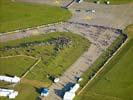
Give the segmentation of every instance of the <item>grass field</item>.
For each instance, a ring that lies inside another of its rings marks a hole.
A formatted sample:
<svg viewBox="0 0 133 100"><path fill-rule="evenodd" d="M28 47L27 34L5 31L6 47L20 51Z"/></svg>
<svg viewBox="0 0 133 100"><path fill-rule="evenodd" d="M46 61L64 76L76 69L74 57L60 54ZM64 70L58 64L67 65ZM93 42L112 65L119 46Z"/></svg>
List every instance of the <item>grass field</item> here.
<svg viewBox="0 0 133 100"><path fill-rule="evenodd" d="M99 0L101 4L102 3L105 3L106 1L110 1L110 4L120 4L133 3L133 0ZM99 1L97 0L86 0L84 1L92 2Z"/></svg>
<svg viewBox="0 0 133 100"><path fill-rule="evenodd" d="M17 29L21 29L25 28L30 27L52 23L63 21L65 21L71 17L71 13L67 10L62 8L51 6L43 4L35 4L15 2L11 2L11 0L0 0L0 18L0 30L1 34L3 32L12 31Z"/></svg>
<svg viewBox="0 0 133 100"><path fill-rule="evenodd" d="M56 76L60 76L67 68L73 64L81 54L86 51L90 44L88 40L78 35L70 33L51 33L49 34L45 34L43 35L26 38L20 39L21 40L16 40L4 43L0 43L0 56L4 56L17 55L22 54L39 58L41 57L41 62L29 73L27 77L28 79L32 79L46 81L47 79L47 77L46 77L48 74ZM72 39L72 44L71 46L67 46L63 48L60 52L55 52L55 50L56 46L52 45L43 45L41 46L35 45L23 47L25 43L42 42L40 41L46 42L52 39L58 38L60 36L68 37L71 41ZM6 47L10 48L13 47L16 49L1 50ZM39 74L36 74L37 73Z"/></svg>
<svg viewBox="0 0 133 100"><path fill-rule="evenodd" d="M113 40L113 43L100 55L90 67L82 76L84 80L80 82L80 86L83 87L84 87L84 86L88 81L89 78L90 80L92 76L93 77L96 72L98 72L98 71L110 57L119 47L121 43L121 40L122 42L125 38L125 35L123 34L119 35L115 40L114 42Z"/></svg>
<svg viewBox="0 0 133 100"><path fill-rule="evenodd" d="M79 58L89 47L90 45L90 41L89 43L88 39L84 38L79 35L71 33L63 33L57 32L55 33L43 34L41 35L30 37L25 38L17 40L10 41L5 43L0 43L0 55L1 57L13 55L18 55L22 54L34 57L38 59L41 57L41 62L35 66L21 82L21 83L16 86L15 87L14 89L18 91L19 91L19 95L17 96L16 100L35 100L35 99L39 94L38 90L39 90L40 87L47 87L53 82L46 76L50 75L55 76L59 76ZM22 63L22 68L24 65L26 63L23 62L27 59L25 59L21 61L21 58L12 59L10 61L9 57L7 60L4 60L3 57L1 62L3 62L0 68L1 68L0 73L1 73L4 71L8 74L12 75L14 73L22 73L23 71L20 67L18 70L18 65ZM59 37L64 37L72 41L70 45L67 45L65 46L57 52L55 52L55 50L58 45L49 45L51 44L45 45L40 45L41 42L46 43L49 41L51 41L56 39ZM28 43L38 43L34 45L25 45ZM5 85L6 86L2 85L5 83L0 83L0 87L8 87ZM7 66L7 70L3 70L6 69L2 66L6 65ZM14 71L13 73L11 68L13 65L14 69ZM9 100L6 98L2 98L2 100ZM26 60L30 63L31 62L30 59ZM29 65L25 65L27 67L29 67ZM16 64L16 59L17 59L17 63Z"/></svg>
<svg viewBox="0 0 133 100"><path fill-rule="evenodd" d="M0 58L0 75L8 75L15 76L13 75L21 76L27 69L31 67L31 64L32 66L35 61L34 59L30 59L25 57L10 57L8 58Z"/></svg>
<svg viewBox="0 0 133 100"><path fill-rule="evenodd" d="M129 37L129 38L133 38L133 24L132 24L128 26L127 26L125 30L124 29L125 33L127 33Z"/></svg>
<svg viewBox="0 0 133 100"><path fill-rule="evenodd" d="M128 33L129 37L129 41L127 43L113 58L105 67L102 71L87 87L80 95L75 98L75 100L110 100L132 100L133 98L133 94L132 96L133 90L133 82L132 78L133 74L132 69L133 71L133 62L132 64L133 55L132 50L133 52L133 45L132 47L133 41L133 37L132 39L133 33L133 25L130 25L130 26L126 28L125 32Z"/></svg>

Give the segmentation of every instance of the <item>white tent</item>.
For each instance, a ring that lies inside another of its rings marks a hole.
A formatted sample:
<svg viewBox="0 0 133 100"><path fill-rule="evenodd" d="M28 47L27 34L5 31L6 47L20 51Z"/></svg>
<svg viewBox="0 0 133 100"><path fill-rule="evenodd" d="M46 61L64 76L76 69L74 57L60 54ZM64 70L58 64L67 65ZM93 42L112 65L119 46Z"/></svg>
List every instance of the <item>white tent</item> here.
<svg viewBox="0 0 133 100"><path fill-rule="evenodd" d="M75 93L69 92L65 92L65 94L63 98L63 100L73 100L74 96L75 98Z"/></svg>
<svg viewBox="0 0 133 100"><path fill-rule="evenodd" d="M15 91L13 92L9 95L9 99L15 99L15 97L19 94L17 93L19 92Z"/></svg>
<svg viewBox="0 0 133 100"><path fill-rule="evenodd" d="M4 76L0 76L0 81L3 81L12 83L16 83L20 82L20 78L16 76L12 77Z"/></svg>
<svg viewBox="0 0 133 100"><path fill-rule="evenodd" d="M0 89L0 96L8 96L12 91L13 93L13 90L5 89Z"/></svg>
<svg viewBox="0 0 133 100"><path fill-rule="evenodd" d="M2 91L7 92L5 91L9 92L13 92L15 90L5 89L1 89L0 87L0 91Z"/></svg>
<svg viewBox="0 0 133 100"><path fill-rule="evenodd" d="M18 92L13 90L7 89L1 89L0 87L0 96L7 97L9 97L9 99L15 99L15 98L18 94Z"/></svg>
<svg viewBox="0 0 133 100"><path fill-rule="evenodd" d="M74 93L79 89L80 85L79 84L75 84L71 89L71 90L69 91Z"/></svg>
<svg viewBox="0 0 133 100"><path fill-rule="evenodd" d="M4 91L0 91L0 96L6 97L7 96L11 93L10 92Z"/></svg>
<svg viewBox="0 0 133 100"><path fill-rule="evenodd" d="M73 100L73 99L75 96L75 92L79 89L80 85L79 84L75 84L70 90L70 91L65 92L65 94L63 98L63 100Z"/></svg>

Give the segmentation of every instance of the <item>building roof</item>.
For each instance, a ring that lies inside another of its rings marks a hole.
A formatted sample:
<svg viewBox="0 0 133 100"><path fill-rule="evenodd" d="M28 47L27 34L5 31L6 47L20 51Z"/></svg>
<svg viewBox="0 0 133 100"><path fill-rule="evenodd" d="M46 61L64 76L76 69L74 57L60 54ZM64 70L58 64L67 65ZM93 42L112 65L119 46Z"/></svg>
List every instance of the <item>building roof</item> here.
<svg viewBox="0 0 133 100"><path fill-rule="evenodd" d="M75 93L71 92L65 92L65 94L63 98L63 100L73 100L74 96L75 98Z"/></svg>
<svg viewBox="0 0 133 100"><path fill-rule="evenodd" d="M1 89L0 87L0 96L9 97L9 99L14 99L18 94L18 92L13 90L7 89Z"/></svg>
<svg viewBox="0 0 133 100"><path fill-rule="evenodd" d="M3 81L12 83L16 83L20 82L20 78L16 76L12 77L6 76L0 76L0 81Z"/></svg>
<svg viewBox="0 0 133 100"><path fill-rule="evenodd" d="M50 91L46 88L42 88L41 91L41 93L48 93Z"/></svg>
<svg viewBox="0 0 133 100"><path fill-rule="evenodd" d="M70 92L71 92L75 93L78 89L80 86L79 84L75 84L71 89Z"/></svg>
<svg viewBox="0 0 133 100"><path fill-rule="evenodd" d="M65 94L63 98L63 100L73 100L74 96L75 98L75 93L78 89L80 86L79 84L75 84L71 89L70 91L65 92Z"/></svg>
<svg viewBox="0 0 133 100"><path fill-rule="evenodd" d="M48 96L49 95L49 91L48 88L42 88L41 91L41 96Z"/></svg>

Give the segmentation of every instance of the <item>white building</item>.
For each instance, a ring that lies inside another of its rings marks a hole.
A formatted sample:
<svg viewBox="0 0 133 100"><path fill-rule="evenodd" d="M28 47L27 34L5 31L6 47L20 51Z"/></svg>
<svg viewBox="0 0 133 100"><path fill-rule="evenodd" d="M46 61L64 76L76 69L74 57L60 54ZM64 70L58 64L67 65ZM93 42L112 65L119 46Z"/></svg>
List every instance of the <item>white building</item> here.
<svg viewBox="0 0 133 100"><path fill-rule="evenodd" d="M16 76L12 77L4 76L0 76L0 81L3 81L12 83L16 83L20 82L20 78Z"/></svg>
<svg viewBox="0 0 133 100"><path fill-rule="evenodd" d="M3 97L9 97L9 99L15 99L18 94L18 92L13 90L7 89L1 89L0 87L0 96Z"/></svg>
<svg viewBox="0 0 133 100"><path fill-rule="evenodd" d="M9 95L9 99L15 99L18 94L18 93L19 92L15 91L13 92Z"/></svg>
<svg viewBox="0 0 133 100"><path fill-rule="evenodd" d="M64 94L63 100L73 100L75 96L76 91L79 89L80 85L79 84L75 84L70 90L70 91L65 92L65 96Z"/></svg>
<svg viewBox="0 0 133 100"><path fill-rule="evenodd" d="M73 100L75 96L75 93L71 92L65 92L65 94L63 98L63 100Z"/></svg>
<svg viewBox="0 0 133 100"><path fill-rule="evenodd" d="M79 89L80 85L79 84L75 84L71 89L71 90L69 91L74 93Z"/></svg>

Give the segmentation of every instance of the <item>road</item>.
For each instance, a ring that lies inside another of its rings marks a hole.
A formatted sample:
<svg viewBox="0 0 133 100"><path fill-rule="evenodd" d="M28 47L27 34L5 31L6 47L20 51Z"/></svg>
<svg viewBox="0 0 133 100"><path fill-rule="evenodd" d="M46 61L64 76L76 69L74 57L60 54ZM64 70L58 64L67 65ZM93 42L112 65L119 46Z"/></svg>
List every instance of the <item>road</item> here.
<svg viewBox="0 0 133 100"><path fill-rule="evenodd" d="M122 29L133 22L133 15L132 11L133 7L133 2L131 5L131 3L129 4L115 5L96 4L87 2L83 2L81 3L73 3L73 5L69 7L69 10L72 12L73 16L70 20L70 21L79 22L87 23L91 25L99 25L111 27L116 28ZM15 0L18 1L30 2L46 4L57 6L65 6L70 2L73 0ZM89 12L87 13L84 11L89 9L89 10L93 9L96 10L96 13L93 13ZM75 12L76 9L80 9L81 11L79 12ZM90 15L91 19L85 17ZM60 2L57 2L58 1Z"/></svg>
<svg viewBox="0 0 133 100"><path fill-rule="evenodd" d="M3 42L9 41L9 39L12 40L25 37L26 36L38 35L39 33L43 33L45 34L51 32L71 32L77 34L79 34L87 38L91 43L91 45L85 53L71 66L68 69L60 78L60 82L58 83L53 83L49 89L50 89L50 95L46 98L42 98L45 100L61 100L62 97L64 93L64 89L63 91L62 88L67 85L71 85L71 84L76 82L75 76L81 76L90 66L99 56L116 38L116 37L120 35L115 33L119 31L118 30L114 28L104 27L102 26L88 25L80 23L66 22L65 23L59 24L53 24L46 27L36 28L38 29L29 30L25 32L20 32L8 35L4 35L0 37L0 40ZM56 98L58 99L55 99Z"/></svg>
<svg viewBox="0 0 133 100"><path fill-rule="evenodd" d="M98 25L110 27L116 28L123 29L128 25L133 23L133 11L132 13L133 6L133 2L132 4L118 5L99 5L91 3L84 2L80 4L76 3L74 4L69 8L72 13L73 13L73 17L69 20L75 22L81 22L86 23L92 25ZM86 12L86 10L92 10L93 8L96 12L94 13L90 12ZM78 9L82 10L79 12L74 11L76 10ZM87 18L87 16L89 17L91 18Z"/></svg>

